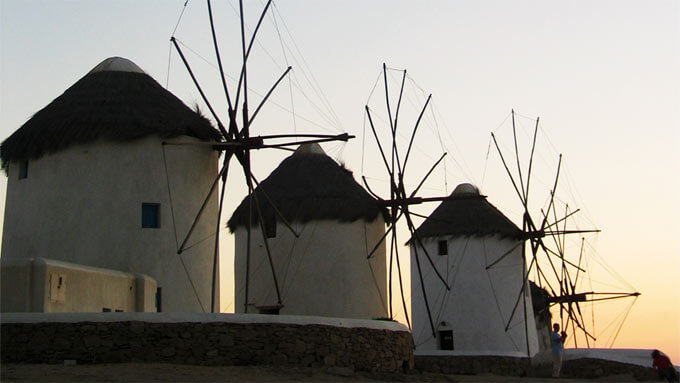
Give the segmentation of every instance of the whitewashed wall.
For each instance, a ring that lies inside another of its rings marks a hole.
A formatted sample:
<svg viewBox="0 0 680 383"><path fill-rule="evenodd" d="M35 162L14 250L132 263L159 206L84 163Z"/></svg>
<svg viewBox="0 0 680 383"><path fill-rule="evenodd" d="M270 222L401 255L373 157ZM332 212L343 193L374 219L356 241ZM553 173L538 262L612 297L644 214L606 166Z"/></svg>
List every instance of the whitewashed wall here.
<svg viewBox="0 0 680 383"><path fill-rule="evenodd" d="M448 282L451 289L449 293L435 274L421 249L419 255L427 294L436 330L452 329L454 338L454 350L461 351L507 352L519 351L526 355L527 345L525 327L524 305L522 299L506 333L505 328L522 286L523 278L523 261L521 245L488 271L486 267L516 245L516 241L493 236L476 237L453 237L425 238L423 242L438 269ZM417 351L439 350L439 340L433 337L424 302L412 245L411 250L411 294L413 335ZM530 352L533 356L539 349L531 300L527 284L526 291L527 324ZM448 240L448 256L438 256L438 240Z"/></svg>
<svg viewBox="0 0 680 383"><path fill-rule="evenodd" d="M155 312L156 281L146 275L78 265L71 263L40 258L34 259L1 259L0 265L1 285L1 311L9 312L102 312L105 308L112 312L120 311L127 312Z"/></svg>
<svg viewBox="0 0 680 383"><path fill-rule="evenodd" d="M296 238L285 225L277 223L277 236L269 240L284 307L280 310L280 314L293 315L307 315L364 319L386 317L386 267L384 242L371 259L367 261L366 256L384 233L385 227L384 220L380 217L372 222L357 221L346 223L325 220L293 225L301 237ZM260 228L252 230L249 291L249 313L257 313L258 306L273 306L278 303L272 275L264 246ZM245 291L247 230L242 226L235 231L235 312L244 313Z"/></svg>
<svg viewBox="0 0 680 383"><path fill-rule="evenodd" d="M154 136L132 141L120 142L102 141L76 146L29 161L27 178L18 180L18 162L9 163L2 252L2 259L46 258L134 273L144 273L157 280L162 292L162 311L198 312L203 311L177 255L177 242L182 240L205 197L217 173L217 154L208 146L165 146L168 175L167 179L164 165L162 139ZM214 244L212 240L206 240L182 254L205 310L209 312ZM217 194L211 199L189 245L212 235L216 229ZM160 203L160 229L141 228L141 203ZM175 141L197 141L189 137L176 137ZM169 181L172 198L173 212L170 208Z"/></svg>

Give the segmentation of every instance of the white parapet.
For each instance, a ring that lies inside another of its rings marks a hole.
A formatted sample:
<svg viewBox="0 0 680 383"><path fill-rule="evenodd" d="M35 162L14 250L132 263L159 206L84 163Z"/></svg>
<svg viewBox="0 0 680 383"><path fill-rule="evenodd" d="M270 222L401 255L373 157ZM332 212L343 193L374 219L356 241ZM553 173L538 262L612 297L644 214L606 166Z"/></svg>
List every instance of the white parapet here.
<svg viewBox="0 0 680 383"><path fill-rule="evenodd" d="M126 272L42 258L20 259L1 259L0 270L2 281L0 310L5 313L14 312L84 312L121 311L125 312L136 311L155 311L156 280L144 274Z"/></svg>
<svg viewBox="0 0 680 383"><path fill-rule="evenodd" d="M186 313L120 312L118 313L0 313L0 322L5 323L67 323L90 322L129 322L134 321L156 323L218 323L257 324L268 324L319 325L348 328L363 328L403 332L409 332L408 328L400 323L392 321L355 319L309 316L246 314L200 313Z"/></svg>

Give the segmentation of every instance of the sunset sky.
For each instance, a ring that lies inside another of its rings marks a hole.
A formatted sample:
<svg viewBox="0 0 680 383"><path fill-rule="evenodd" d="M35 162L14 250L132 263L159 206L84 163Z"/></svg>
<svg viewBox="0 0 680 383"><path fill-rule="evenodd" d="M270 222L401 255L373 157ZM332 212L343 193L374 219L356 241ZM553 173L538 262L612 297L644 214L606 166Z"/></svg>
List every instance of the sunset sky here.
<svg viewBox="0 0 680 383"><path fill-rule="evenodd" d="M602 229L600 234L586 236L593 257L622 277L613 287L641 291L614 346L624 348L659 348L680 365L680 207L678 203L680 155L677 149L680 125L680 2L674 1L429 1L323 1L279 0L263 25L259 42L253 49L250 89L263 95L288 65L293 66L292 82L284 81L272 100L282 107L263 112L254 134L293 132L351 133L358 137L345 144L324 144L324 149L359 176L366 174L379 189L386 177L375 156L373 140L364 136L364 105L384 109L381 84L371 93L384 61L391 68L408 69L411 98L403 116L404 129L410 132L414 112L428 94L433 93L434 117L424 131L411 169L413 180L423 175L445 147L448 154L445 168L434 175L424 194L449 193L460 182L474 182L493 204L521 226L522 209L490 141L490 132L496 132L505 153L513 154L509 111L516 110L520 144L526 150L536 116L541 118L537 151L535 201L543 204L549 193L559 153L563 153L563 172L558 195L572 207L581 209L578 227ZM190 0L178 24L184 1L53 1L0 0L0 139L4 139L106 57L121 56L130 59L186 103L206 109L168 40L174 31L211 99L223 108L224 98L216 69L205 1ZM234 0L214 0L216 23L228 72L235 76L241 62ZM233 311L233 242L228 230L222 230L223 309ZM254 153L255 174L263 179L287 154L264 152ZM626 312L630 300L597 307L599 330ZM242 177L230 177L225 221L245 194ZM254 26L264 1L246 1L247 24ZM6 177L0 177L0 212L4 212ZM610 277L593 264L592 280L605 281ZM298 118L280 112L291 107L291 98ZM418 211L427 215L436 205L420 207ZM308 90L289 89L294 80ZM398 71L390 71L390 81L400 79ZM573 243L568 250L579 252Z"/></svg>

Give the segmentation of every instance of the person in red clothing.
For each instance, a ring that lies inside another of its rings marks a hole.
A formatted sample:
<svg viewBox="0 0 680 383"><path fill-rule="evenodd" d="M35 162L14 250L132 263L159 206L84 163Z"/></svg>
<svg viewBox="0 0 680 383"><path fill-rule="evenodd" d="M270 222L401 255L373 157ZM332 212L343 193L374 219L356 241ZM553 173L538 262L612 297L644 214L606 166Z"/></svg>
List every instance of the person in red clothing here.
<svg viewBox="0 0 680 383"><path fill-rule="evenodd" d="M651 355L653 359L653 367L657 372L660 379L665 379L669 382L678 382L678 377L676 371L669 358L658 350L653 350Z"/></svg>

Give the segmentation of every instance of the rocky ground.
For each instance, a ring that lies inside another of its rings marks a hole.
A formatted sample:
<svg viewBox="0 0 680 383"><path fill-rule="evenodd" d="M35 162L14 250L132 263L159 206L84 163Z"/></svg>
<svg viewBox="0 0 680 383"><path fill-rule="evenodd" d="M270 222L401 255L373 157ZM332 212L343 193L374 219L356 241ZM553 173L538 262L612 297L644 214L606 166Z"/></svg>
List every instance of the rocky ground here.
<svg viewBox="0 0 680 383"><path fill-rule="evenodd" d="M507 377L492 375L453 375L430 373L420 373L416 371L409 373L390 373L376 374L357 372L341 368L306 368L255 366L203 366L164 364L150 364L132 363L85 365L11 364L4 363L0 367L0 381L5 382L431 382L487 382L494 383L529 382L535 383L544 382L634 382L632 375L621 375L605 377L595 380L516 377Z"/></svg>

